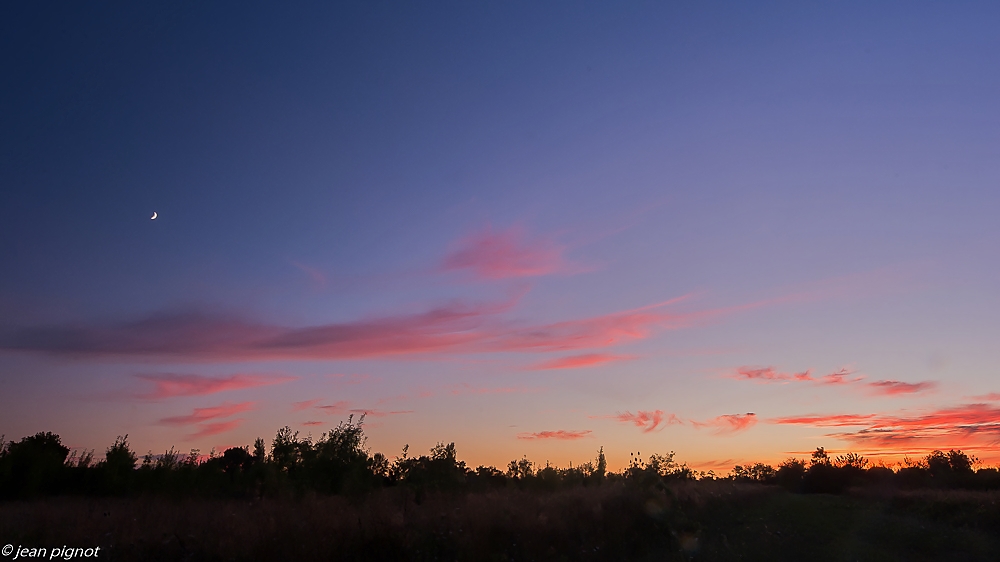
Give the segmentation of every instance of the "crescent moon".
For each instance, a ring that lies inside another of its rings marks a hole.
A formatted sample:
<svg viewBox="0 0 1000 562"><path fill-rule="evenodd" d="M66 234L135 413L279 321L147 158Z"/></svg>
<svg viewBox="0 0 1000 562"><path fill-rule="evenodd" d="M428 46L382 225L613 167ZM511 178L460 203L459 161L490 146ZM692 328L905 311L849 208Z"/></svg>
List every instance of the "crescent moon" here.
<svg viewBox="0 0 1000 562"><path fill-rule="evenodd" d="M151 220L155 220L157 217L158 216L155 210L151 217Z"/></svg>

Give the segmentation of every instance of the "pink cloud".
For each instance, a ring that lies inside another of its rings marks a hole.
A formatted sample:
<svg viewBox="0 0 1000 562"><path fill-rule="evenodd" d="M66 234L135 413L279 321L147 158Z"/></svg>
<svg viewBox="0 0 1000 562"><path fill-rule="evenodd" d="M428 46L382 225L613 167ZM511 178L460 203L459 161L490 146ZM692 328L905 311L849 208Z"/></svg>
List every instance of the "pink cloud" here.
<svg viewBox="0 0 1000 562"><path fill-rule="evenodd" d="M346 322L300 327L288 327L250 320L240 315L211 313L203 311L168 311L125 322L98 325L68 324L15 329L0 336L0 350L94 357L155 357L161 360L191 361L322 360L376 358L422 354L461 354L495 352L554 352L599 349L649 337L655 330L680 328L742 311L804 299L800 294L729 307L674 314L662 309L680 299L588 318L525 326L498 317L516 305L516 298L500 303L472 305L454 302L422 312L372 317ZM467 239L446 258L444 268L469 270L486 279L552 273L554 263L565 265L552 243L525 242L517 229L494 234L490 231ZM824 377L825 382L837 384L847 373Z"/></svg>
<svg viewBox="0 0 1000 562"><path fill-rule="evenodd" d="M458 241L442 262L441 270L447 272L468 272L478 279L487 280L538 276L569 272L570 268L562 256L563 248L549 239L527 239L522 229L513 227L505 231L495 231L488 227L481 231L465 237Z"/></svg>
<svg viewBox="0 0 1000 562"><path fill-rule="evenodd" d="M611 417L623 423L631 423L637 427L643 428L643 432L647 433L651 432L665 422L664 427L670 425L683 423L675 414L665 414L662 410L648 411L639 410L634 414L629 411L617 414Z"/></svg>
<svg viewBox="0 0 1000 562"><path fill-rule="evenodd" d="M841 370L824 376L818 380L823 384L833 385L848 384L861 381L864 377L857 377L853 379L848 379L848 377L856 372L843 367Z"/></svg>
<svg viewBox="0 0 1000 562"><path fill-rule="evenodd" d="M633 356L617 355L594 353L590 353L557 358L539 363L531 367L532 370L549 370L579 368L596 366L613 362L629 360L634 358Z"/></svg>
<svg viewBox="0 0 1000 562"><path fill-rule="evenodd" d="M807 370L799 373L784 373L776 371L774 367L769 367L759 368L743 366L738 368L733 378L748 380L754 380L762 382L797 381L810 381L814 380L811 376L811 371Z"/></svg>
<svg viewBox="0 0 1000 562"><path fill-rule="evenodd" d="M354 359L437 353L546 352L601 348L648 337L654 329L678 328L721 313L716 310L674 315L661 309L681 299L675 299L649 306L582 319L519 327L509 322L500 322L496 316L510 309L514 301L488 305L467 305L455 303L415 314L392 316L302 328L285 328L251 322L237 318L199 314L163 314L111 327L53 328L22 330L7 340L0 341L0 348L49 353L105 357L151 356L169 360L311 360Z"/></svg>
<svg viewBox="0 0 1000 562"><path fill-rule="evenodd" d="M292 405L292 412L305 410L313 406L322 400L318 399L312 399L310 400L295 402Z"/></svg>
<svg viewBox="0 0 1000 562"><path fill-rule="evenodd" d="M327 278L324 273L317 269L298 262L292 261L292 265L299 269L308 275L313 283L318 287L325 287L327 284Z"/></svg>
<svg viewBox="0 0 1000 562"><path fill-rule="evenodd" d="M324 422L318 421L305 421L307 422L302 422L301 425L306 426L320 426L324 424Z"/></svg>
<svg viewBox="0 0 1000 562"><path fill-rule="evenodd" d="M830 416L805 416L774 419L771 423L815 426L820 427L840 427L857 426L863 428L856 431L831 434L833 437L866 446L886 447L915 446L943 448L968 446L995 447L1000 440L1000 408L982 404L968 404L960 406L935 410L922 414L912 415L846 414Z"/></svg>
<svg viewBox="0 0 1000 562"><path fill-rule="evenodd" d="M739 464L740 461L733 459L726 459L722 460L709 460L690 463L690 466L695 469L702 470L706 470L711 469L711 470L724 468L731 469L735 464Z"/></svg>
<svg viewBox="0 0 1000 562"><path fill-rule="evenodd" d="M840 414L838 415L820 415L798 416L778 418L771 420L771 423L790 425L809 425L821 427L859 426L869 424L876 414L867 414L863 415L851 414Z"/></svg>
<svg viewBox="0 0 1000 562"><path fill-rule="evenodd" d="M490 317L502 311L495 306L468 306L453 304L422 313L307 328L289 329L272 337L245 347L242 351L251 355L258 353L271 357L330 359L362 358L425 353L457 351L481 341L488 332L484 323Z"/></svg>
<svg viewBox="0 0 1000 562"><path fill-rule="evenodd" d="M158 374L136 374L136 378L153 383L154 387L151 392L138 396L147 399L161 399L174 397L206 395L225 391L273 385L295 380L293 376L266 374L237 374L221 377L213 377L191 374L156 373Z"/></svg>
<svg viewBox="0 0 1000 562"><path fill-rule="evenodd" d="M951 425L960 426L967 425L1000 424L1000 408L989 406L985 404L969 404L951 408L940 409L921 416L909 417L886 417L880 420L879 426L891 426L921 428L938 425Z"/></svg>
<svg viewBox="0 0 1000 562"><path fill-rule="evenodd" d="M188 436L188 439L195 439L224 433L236 428L243 423L244 419L236 419L232 421L208 423L199 425L200 430Z"/></svg>
<svg viewBox="0 0 1000 562"><path fill-rule="evenodd" d="M719 425L732 432L742 431L756 424L757 420L756 414L752 413L741 414L723 415L716 419L719 420Z"/></svg>
<svg viewBox="0 0 1000 562"><path fill-rule="evenodd" d="M226 403L213 407L195 408L191 414L179 416L174 416L161 419L158 423L169 425L184 425L197 424L214 419L228 417L238 413L246 412L253 409L254 402L243 402L238 404Z"/></svg>
<svg viewBox="0 0 1000 562"><path fill-rule="evenodd" d="M991 402L1000 401L1000 393L991 393L972 397L974 400L978 400L986 402Z"/></svg>
<svg viewBox="0 0 1000 562"><path fill-rule="evenodd" d="M699 319L716 313L716 311L682 314L665 313L660 308L676 303L685 297L676 299L639 308L583 319L566 321L503 332L485 342L486 348L496 351L562 351L589 348L603 348L633 340L646 339L654 328L677 328L689 325Z"/></svg>
<svg viewBox="0 0 1000 562"><path fill-rule="evenodd" d="M526 432L517 434L517 439L526 440L550 439L563 440L575 440L584 438L591 434L591 430L574 431L572 430L556 430L554 431L545 431L530 433Z"/></svg>
<svg viewBox="0 0 1000 562"><path fill-rule="evenodd" d="M343 413L349 410L351 403L348 401L339 401L331 405L313 406L316 409L323 411L324 413L333 415ZM319 401L306 401L315 403ZM305 404L303 403L295 403L298 404ZM310 406L304 406L307 408Z"/></svg>
<svg viewBox="0 0 1000 562"><path fill-rule="evenodd" d="M195 408L191 414L162 418L158 423L166 425L192 426L197 430L186 438L195 439L220 434L231 430L239 426L245 420L239 419L224 421L214 421L248 411L253 409L254 402L230 403L226 402L218 406L199 408Z"/></svg>
<svg viewBox="0 0 1000 562"><path fill-rule="evenodd" d="M202 314L160 314L134 322L107 327L61 328L24 330L11 342L0 342L0 347L60 354L96 356L152 356L164 358L216 360L333 359L374 357L453 350L484 339L483 321L511 305L475 306L452 304L420 313L303 328L286 328L250 322L243 319Z"/></svg>
<svg viewBox="0 0 1000 562"><path fill-rule="evenodd" d="M909 394L922 392L936 388L936 383L928 381L913 383L909 383L891 380L884 380L868 383L867 386L873 390L876 394L889 395Z"/></svg>
<svg viewBox="0 0 1000 562"><path fill-rule="evenodd" d="M753 413L748 413L744 414L737 414L723 415L706 422L692 422L692 425L697 428L706 427L712 427L716 428L716 433L733 433L745 430L757 423L757 416Z"/></svg>
<svg viewBox="0 0 1000 562"><path fill-rule="evenodd" d="M732 378L743 380L753 380L766 383L779 382L809 382L826 385L842 385L863 388L876 395L893 396L917 393L932 390L937 386L937 382L927 381L913 383L891 380L884 380L872 382L864 382L864 376L849 378L856 372L845 368L817 379L812 377L809 370L799 373L792 374L779 372L773 367L738 367Z"/></svg>

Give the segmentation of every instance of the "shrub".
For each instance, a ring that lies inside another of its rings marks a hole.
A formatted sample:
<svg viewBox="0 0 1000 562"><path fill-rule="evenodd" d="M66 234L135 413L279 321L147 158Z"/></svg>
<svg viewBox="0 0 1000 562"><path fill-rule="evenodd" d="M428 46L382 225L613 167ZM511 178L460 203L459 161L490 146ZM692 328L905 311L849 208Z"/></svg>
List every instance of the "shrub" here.
<svg viewBox="0 0 1000 562"><path fill-rule="evenodd" d="M791 491L801 491L802 487L802 483L806 472L806 463L800 459L790 458L780 464L775 474L775 482L779 485Z"/></svg>
<svg viewBox="0 0 1000 562"><path fill-rule="evenodd" d="M6 497L31 497L36 495L56 493L61 489L66 473L65 462L70 450L62 444L59 436L50 432L40 432L32 436L23 438L18 442L6 442L0 438L0 492Z"/></svg>

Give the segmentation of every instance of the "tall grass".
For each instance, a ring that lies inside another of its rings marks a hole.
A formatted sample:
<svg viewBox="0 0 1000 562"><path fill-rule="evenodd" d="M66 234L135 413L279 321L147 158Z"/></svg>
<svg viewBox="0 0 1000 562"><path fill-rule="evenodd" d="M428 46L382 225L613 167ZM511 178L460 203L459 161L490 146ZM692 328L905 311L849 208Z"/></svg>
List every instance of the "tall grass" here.
<svg viewBox="0 0 1000 562"><path fill-rule="evenodd" d="M889 496L792 494L778 487L719 480L675 482L663 489L641 490L619 483L546 492L508 488L478 492L430 492L418 503L412 490L402 487L379 490L361 498L315 494L247 500L155 497L64 497L0 503L0 537L16 545L101 547L109 560L677 560L994 560L999 549L1000 495L994 491L902 491Z"/></svg>

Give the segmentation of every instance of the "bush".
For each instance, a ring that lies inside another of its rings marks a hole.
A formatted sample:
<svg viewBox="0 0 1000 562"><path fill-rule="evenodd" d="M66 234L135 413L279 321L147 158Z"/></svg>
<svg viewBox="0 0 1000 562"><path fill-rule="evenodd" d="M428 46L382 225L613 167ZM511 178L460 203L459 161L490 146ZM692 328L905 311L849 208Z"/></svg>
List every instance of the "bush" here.
<svg viewBox="0 0 1000 562"><path fill-rule="evenodd" d="M6 442L0 438L0 492L5 497L13 497L24 498L60 492L66 476L65 462L70 450L62 444L59 436L50 432L40 432L32 436L23 438L18 442Z"/></svg>
<svg viewBox="0 0 1000 562"><path fill-rule="evenodd" d="M286 427L277 430L269 452L260 438L251 446L231 447L218 456L213 450L205 460L196 449L184 456L172 448L161 455L145 454L139 467L126 435L118 437L99 463L93 464L93 452L69 455L69 450L54 433L39 433L11 443L0 438L0 498L24 498L66 493L99 495L157 494L217 497L261 497L268 495L338 494L352 496L370 493L381 488L396 487L421 502L428 494L509 489L552 492L609 483L639 494L665 494L674 482L712 479L714 474L698 473L675 461L675 453L649 455L645 461L637 452L626 470L609 473L602 446L593 460L566 469L546 464L540 468L525 457L509 462L505 472L488 465L471 470L458 458L455 443L438 443L425 455L410 458L407 446L394 461L367 449L362 417L355 422L352 416L314 441ZM847 453L832 460L824 448L817 448L808 462L790 457L776 468L763 463L735 467L727 480L753 484L775 484L794 492L840 494L853 487L907 488L1000 488L1000 472L993 468L975 469L979 460L958 450L936 451L917 461L904 460L904 466L895 471L885 466L874 466L859 454Z"/></svg>

